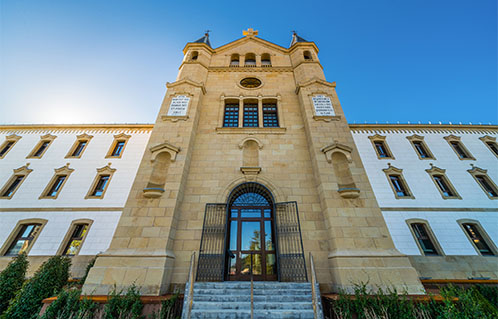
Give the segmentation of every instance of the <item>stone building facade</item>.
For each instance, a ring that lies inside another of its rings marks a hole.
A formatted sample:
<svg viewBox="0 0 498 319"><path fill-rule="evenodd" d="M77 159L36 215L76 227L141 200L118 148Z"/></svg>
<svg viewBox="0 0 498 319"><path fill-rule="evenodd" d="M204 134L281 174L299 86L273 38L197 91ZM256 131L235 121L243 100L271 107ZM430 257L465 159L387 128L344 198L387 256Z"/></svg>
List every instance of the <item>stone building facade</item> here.
<svg viewBox="0 0 498 319"><path fill-rule="evenodd" d="M424 293L419 277L443 279L465 279L471 277L498 278L496 244L498 240L496 197L498 176L496 146L497 128L493 126L381 125L348 125L335 89L335 83L325 80L316 45L295 35L288 49L257 37L257 31L248 29L241 38L213 50L207 36L184 46L184 57L176 81L167 84L167 92L154 125L121 125L44 127L3 126L0 130L4 137L0 158L2 187L0 201L2 216L0 239L1 266L5 265L27 224L40 224L35 234L26 240L30 258L39 262L50 255L66 254L75 242L73 276L79 276L88 259L99 254L83 288L85 293L106 294L115 284L119 289L135 283L145 295L159 295L184 285L187 279L192 252L196 253L197 280L212 281L246 280L251 269L257 280L302 281L309 279L311 253L314 257L317 279L323 292L346 290L361 282L373 287L395 287L416 294ZM27 176L16 185L16 176ZM486 242L488 250L476 241Z"/></svg>

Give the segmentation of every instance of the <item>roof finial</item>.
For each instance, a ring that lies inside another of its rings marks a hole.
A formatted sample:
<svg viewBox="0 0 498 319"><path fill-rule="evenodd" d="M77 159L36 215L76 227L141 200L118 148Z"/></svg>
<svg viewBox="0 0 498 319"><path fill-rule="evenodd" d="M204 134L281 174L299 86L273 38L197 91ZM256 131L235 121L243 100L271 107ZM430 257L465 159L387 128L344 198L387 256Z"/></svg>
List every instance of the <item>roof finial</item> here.
<svg viewBox="0 0 498 319"><path fill-rule="evenodd" d="M254 30L253 28L248 28L247 30L243 30L243 34L244 36L248 36L250 37L258 35L258 30Z"/></svg>
<svg viewBox="0 0 498 319"><path fill-rule="evenodd" d="M211 30L206 30L205 32L205 36L208 37L209 37L209 32L211 32Z"/></svg>

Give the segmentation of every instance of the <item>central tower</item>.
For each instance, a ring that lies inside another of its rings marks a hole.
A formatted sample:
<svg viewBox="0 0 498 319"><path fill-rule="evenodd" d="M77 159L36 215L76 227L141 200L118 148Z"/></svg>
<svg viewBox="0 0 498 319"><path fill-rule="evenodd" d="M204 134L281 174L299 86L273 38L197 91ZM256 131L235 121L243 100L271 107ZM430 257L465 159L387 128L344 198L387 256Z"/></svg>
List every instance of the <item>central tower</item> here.
<svg viewBox="0 0 498 319"><path fill-rule="evenodd" d="M395 249L360 159L335 90L335 82L326 81L315 44L294 34L288 49L257 37L258 31L248 29L241 38L215 49L211 47L208 34L184 47L184 57L176 81L167 84L167 91L127 202L109 249L98 257L84 286L84 293L105 294L115 285L120 289L135 283L146 295L160 295L186 283L191 252L198 252L197 280L246 280L249 257L260 280L305 281L309 267L308 252L313 253L319 283L323 291L350 290L355 284L364 283L373 287L395 287L415 294L424 292L417 274L407 258Z"/></svg>

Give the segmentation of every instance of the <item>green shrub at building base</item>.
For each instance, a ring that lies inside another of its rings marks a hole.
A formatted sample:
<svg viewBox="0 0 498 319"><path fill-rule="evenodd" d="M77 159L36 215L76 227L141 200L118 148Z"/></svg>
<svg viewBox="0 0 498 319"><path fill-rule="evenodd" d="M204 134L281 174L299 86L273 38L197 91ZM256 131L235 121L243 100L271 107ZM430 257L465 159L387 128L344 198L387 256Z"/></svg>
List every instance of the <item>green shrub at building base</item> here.
<svg viewBox="0 0 498 319"><path fill-rule="evenodd" d="M40 319L91 319L95 318L98 311L98 304L87 298L81 298L81 290L73 289L75 290L62 290L57 297L57 299L52 302Z"/></svg>
<svg viewBox="0 0 498 319"><path fill-rule="evenodd" d="M136 286L130 286L127 291L126 294L122 295L122 291L118 291L115 289L110 293L108 301L105 305L104 310L103 319L142 319L143 317L141 314L143 309L143 305L140 299L140 295Z"/></svg>
<svg viewBox="0 0 498 319"><path fill-rule="evenodd" d="M3 319L32 319L37 318L42 305L42 300L46 298L51 297L58 294L61 289L67 284L71 262L69 258L59 256L55 256L44 262L32 278L25 282L21 289L16 295L5 312L0 318Z"/></svg>
<svg viewBox="0 0 498 319"><path fill-rule="evenodd" d="M22 253L14 258L8 265L0 274L0 315L7 309L9 305L9 301L15 297L16 293L20 290L25 279L26 272L29 264L26 254Z"/></svg>
<svg viewBox="0 0 498 319"><path fill-rule="evenodd" d="M367 291L366 285L358 285L355 290L354 296L340 294L339 299L335 301L326 301L326 318L335 319L350 319L354 318L363 319L386 319L391 318L404 319L498 319L498 310L496 306L496 300L498 293L498 286L472 286L466 289L452 286L441 288L442 301L436 301L432 298L428 301L414 301L405 294L398 294L396 290L389 290L385 292L379 289L375 292Z"/></svg>
<svg viewBox="0 0 498 319"><path fill-rule="evenodd" d="M146 319L180 319L181 315L181 312L183 304L182 300L179 299L179 293L177 292L169 299L161 302L161 307L160 311L153 314Z"/></svg>

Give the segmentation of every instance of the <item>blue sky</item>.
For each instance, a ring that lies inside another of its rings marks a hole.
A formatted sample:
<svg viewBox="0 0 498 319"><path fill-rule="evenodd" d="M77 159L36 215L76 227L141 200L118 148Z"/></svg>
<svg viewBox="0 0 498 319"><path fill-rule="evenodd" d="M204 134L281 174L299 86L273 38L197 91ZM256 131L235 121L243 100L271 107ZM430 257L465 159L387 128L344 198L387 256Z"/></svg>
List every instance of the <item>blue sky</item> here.
<svg viewBox="0 0 498 319"><path fill-rule="evenodd" d="M295 1L268 1L264 2L236 1L49 1L0 0L0 123L153 123L166 90L165 83L175 81L185 43L200 38L206 29L211 30L211 43L215 48L242 36L242 30L250 27L259 30L259 37L286 47L290 44L292 30L297 30L300 36L317 44L320 50L319 56L328 81L336 81L338 94L349 122L363 123L408 122L498 123L497 88L497 0L463 1L459 0Z"/></svg>

